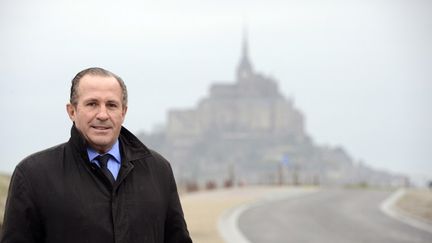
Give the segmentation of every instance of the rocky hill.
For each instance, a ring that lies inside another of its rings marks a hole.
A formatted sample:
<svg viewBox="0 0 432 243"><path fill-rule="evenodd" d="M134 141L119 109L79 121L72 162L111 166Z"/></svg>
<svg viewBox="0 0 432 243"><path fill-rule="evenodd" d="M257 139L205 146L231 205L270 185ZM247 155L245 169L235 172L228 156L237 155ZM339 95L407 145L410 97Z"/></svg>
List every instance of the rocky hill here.
<svg viewBox="0 0 432 243"><path fill-rule="evenodd" d="M249 58L247 41L245 39L242 55L236 71L236 78L234 82L215 83L210 87L209 95L200 101L196 107L188 109L174 109L169 111L165 128L149 134L141 133L139 137L143 142L159 151L172 162L174 171L179 183L195 183L202 184L210 182L218 184L226 183L259 184L286 183L299 184L356 184L382 186L391 186L400 185L406 182L405 177L371 169L363 163L356 161L341 147L320 146L314 143L312 136L305 133L304 115L295 105L291 98L287 98L279 91L278 83L275 79L255 71Z"/></svg>

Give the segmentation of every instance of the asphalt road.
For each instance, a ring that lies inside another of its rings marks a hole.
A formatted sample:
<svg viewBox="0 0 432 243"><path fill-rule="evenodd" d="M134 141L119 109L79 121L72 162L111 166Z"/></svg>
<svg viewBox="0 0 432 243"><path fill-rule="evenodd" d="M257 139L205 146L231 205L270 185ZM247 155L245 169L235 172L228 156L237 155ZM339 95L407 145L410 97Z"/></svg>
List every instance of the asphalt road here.
<svg viewBox="0 0 432 243"><path fill-rule="evenodd" d="M249 209L241 214L238 221L239 229L250 242L256 243L329 243L432 243L432 234L410 226L387 216L379 209L380 205L391 193L387 191L369 190L351 190L334 189L321 191L297 198L288 199L281 201L271 202Z"/></svg>

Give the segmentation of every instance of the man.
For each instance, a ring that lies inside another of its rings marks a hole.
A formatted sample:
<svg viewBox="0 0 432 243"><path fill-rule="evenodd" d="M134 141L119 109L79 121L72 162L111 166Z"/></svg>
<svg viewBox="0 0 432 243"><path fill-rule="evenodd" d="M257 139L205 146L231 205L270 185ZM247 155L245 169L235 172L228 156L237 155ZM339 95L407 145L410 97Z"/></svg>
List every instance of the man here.
<svg viewBox="0 0 432 243"><path fill-rule="evenodd" d="M85 243L110 243L191 242L184 218L171 168L168 162L157 153L147 148L131 133L122 126L127 110L127 92L125 84L119 76L101 68L89 68L78 73L72 81L70 103L66 105L68 114L73 123L70 140L65 143L31 155L18 164L13 174L6 205L1 243Z"/></svg>

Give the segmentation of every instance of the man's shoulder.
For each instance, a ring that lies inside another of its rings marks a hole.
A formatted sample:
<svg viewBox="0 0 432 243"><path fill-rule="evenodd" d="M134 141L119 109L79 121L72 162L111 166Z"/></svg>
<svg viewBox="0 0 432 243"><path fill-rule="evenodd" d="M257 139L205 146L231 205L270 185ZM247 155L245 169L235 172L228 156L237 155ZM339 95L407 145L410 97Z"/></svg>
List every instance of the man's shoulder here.
<svg viewBox="0 0 432 243"><path fill-rule="evenodd" d="M29 155L20 162L20 163L16 166L22 170L32 170L36 168L38 168L42 166L46 166L52 163L57 161L58 158L61 158L64 152L64 149L67 143L62 143L34 153Z"/></svg>
<svg viewBox="0 0 432 243"><path fill-rule="evenodd" d="M152 149L148 148L148 152L149 152L148 156L145 157L144 160L141 160L149 166L158 170L164 170L162 171L171 170L171 166L169 161L163 156L158 152Z"/></svg>
<svg viewBox="0 0 432 243"><path fill-rule="evenodd" d="M160 153L155 150L151 148L147 148L150 153L151 156L158 160L166 160Z"/></svg>
<svg viewBox="0 0 432 243"><path fill-rule="evenodd" d="M168 160L165 158L158 152L153 149L150 149L149 147L148 151L149 151L152 158L154 158L155 161L159 163L165 164L165 165L169 164Z"/></svg>

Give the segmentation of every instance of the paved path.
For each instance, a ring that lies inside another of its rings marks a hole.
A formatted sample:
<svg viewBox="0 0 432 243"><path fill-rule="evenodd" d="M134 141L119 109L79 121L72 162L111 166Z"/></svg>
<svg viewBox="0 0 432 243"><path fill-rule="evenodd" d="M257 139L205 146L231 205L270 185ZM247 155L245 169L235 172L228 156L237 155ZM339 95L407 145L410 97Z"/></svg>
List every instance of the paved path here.
<svg viewBox="0 0 432 243"><path fill-rule="evenodd" d="M237 218L232 216L231 212L238 212L237 208L244 208L251 204L256 205L257 201L265 204L266 199L270 201L274 200L275 198L280 199L293 195L315 191L317 189L310 187L301 188L284 186L285 187L265 186L257 186L253 187L248 187L224 189L209 191L203 191L181 195L181 200L188 228L194 242L199 243L219 243L228 242L239 243L243 242L238 238L243 238L237 227Z"/></svg>
<svg viewBox="0 0 432 243"><path fill-rule="evenodd" d="M292 242L301 243L312 243L316 242L325 243L406 243L432 243L432 234L410 226L385 215L380 209L380 204L392 193L384 191L358 190L338 190L325 190L299 197L271 202L250 208L239 216L238 223L240 230L251 243L288 243Z"/></svg>

